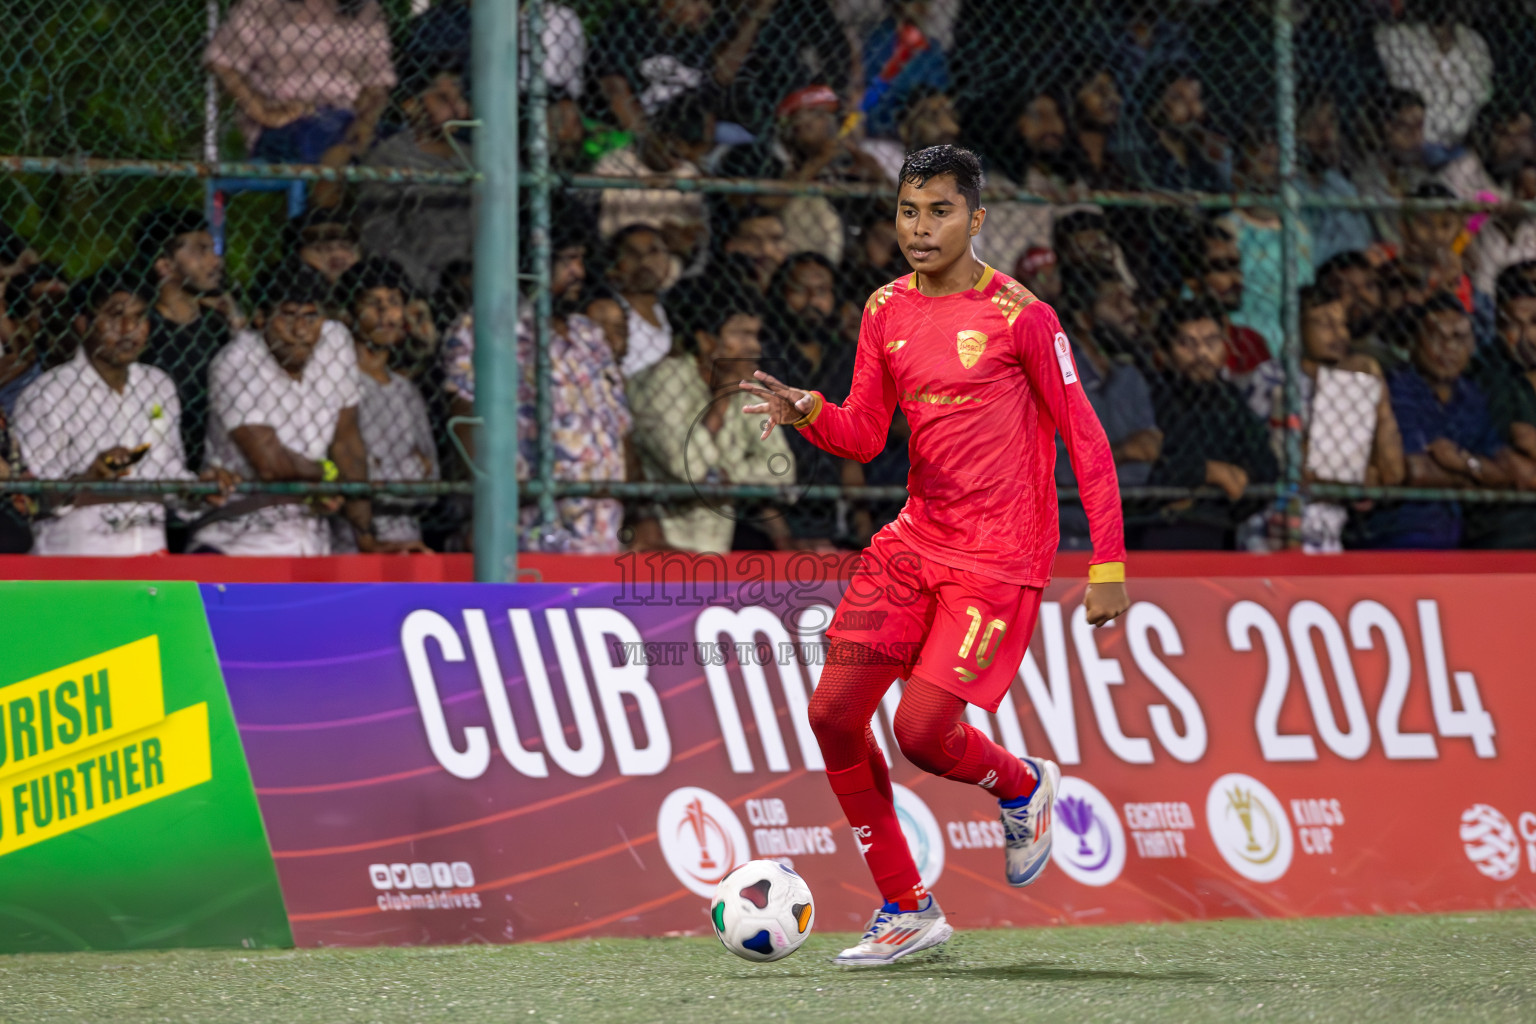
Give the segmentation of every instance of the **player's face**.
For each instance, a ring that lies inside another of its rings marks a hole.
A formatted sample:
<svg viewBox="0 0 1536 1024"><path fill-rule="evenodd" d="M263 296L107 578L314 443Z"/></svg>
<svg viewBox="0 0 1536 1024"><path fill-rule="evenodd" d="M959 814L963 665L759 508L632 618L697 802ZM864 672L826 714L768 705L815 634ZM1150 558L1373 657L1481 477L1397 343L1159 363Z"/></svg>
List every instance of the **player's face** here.
<svg viewBox="0 0 1536 1024"><path fill-rule="evenodd" d="M929 179L925 186L903 181L898 195L897 232L900 248L912 267L921 273L935 275L943 272L970 251L972 237L979 231L985 216L984 208L969 213L965 198L959 193L953 174L942 174Z"/></svg>
<svg viewBox="0 0 1536 1024"><path fill-rule="evenodd" d="M86 340L88 352L94 358L111 366L124 367L135 361L147 345L149 334L146 301L125 291L113 294L104 302L91 322Z"/></svg>
<svg viewBox="0 0 1536 1024"><path fill-rule="evenodd" d="M1347 355L1350 341L1344 302L1337 301L1314 306L1306 311L1302 320L1302 337L1305 354L1311 360L1327 365L1335 365Z"/></svg>
<svg viewBox="0 0 1536 1024"><path fill-rule="evenodd" d="M1522 366L1528 369L1536 369L1536 297L1521 296L1508 300L1499 307L1498 320L1500 336L1511 356Z"/></svg>
<svg viewBox="0 0 1536 1024"><path fill-rule="evenodd" d="M1195 382L1210 382L1216 380L1225 362L1225 339L1221 324L1211 318L1180 323L1169 345L1168 356L1173 368L1180 375Z"/></svg>
<svg viewBox="0 0 1536 1024"><path fill-rule="evenodd" d="M359 337L370 347L386 348L398 345L405 338L405 301L400 291L392 287L379 287L365 292L357 301L356 312Z"/></svg>

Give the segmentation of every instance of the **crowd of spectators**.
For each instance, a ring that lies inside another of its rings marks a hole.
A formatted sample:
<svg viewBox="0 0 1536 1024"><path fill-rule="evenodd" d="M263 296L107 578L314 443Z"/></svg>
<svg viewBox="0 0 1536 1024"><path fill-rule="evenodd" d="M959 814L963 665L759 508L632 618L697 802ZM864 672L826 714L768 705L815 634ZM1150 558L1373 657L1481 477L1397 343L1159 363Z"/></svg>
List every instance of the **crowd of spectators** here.
<svg viewBox="0 0 1536 1024"><path fill-rule="evenodd" d="M704 194L667 183L701 176L894 186L904 154L930 144L964 143L982 155L991 190L977 254L1056 306L1126 487L1201 489L1196 497L1127 503L1132 547L1275 549L1289 529L1270 488L1297 454L1307 483L1491 490L1536 488L1536 220L1511 203L1489 213L1306 206L1297 242L1302 377L1285 387L1282 221L1272 204L1223 209L1107 202L1100 192L1280 194L1271 3L1103 0L1065 6L958 0L619 0L598 19L573 0L541 3L551 162L559 173L638 179L644 186L555 191L552 224L549 422L558 480L849 486L904 483L906 426L899 412L886 450L868 465L829 457L786 430L761 443L733 383L758 368L839 399L847 391L864 297L908 269L896 245L889 201L817 195ZM474 470L473 204L466 186L384 182L316 184L284 231L284 252L245 289L227 283L216 239L198 210L158 209L135 225L131 257L74 282L10 231L0 238L0 475L79 480L80 490L0 501L0 550L104 554L173 550L294 554L464 548L469 536L464 502L426 497L328 500L241 491L242 482L466 480ZM1536 49L1536 13L1514 0L1320 0L1296 4L1297 188L1303 199L1536 200L1536 91L1519 67ZM236 0L202 56L232 108L249 160L438 171L461 169L472 142L470 0L444 0L392 26L376 0ZM525 506L520 541L529 550L598 553L629 546L695 549L859 547L900 507L852 500L734 502L683 497L652 502L562 498L553 521ZM1307 549L1536 545L1536 519L1517 505L1395 500L1306 502L1300 529ZM539 457L532 303L519 319L519 477L535 474ZM205 501L112 498L89 484L122 478L216 482L220 493ZM1086 519L1064 503L1062 545L1087 545ZM1069 465L1058 459L1058 485L1074 487Z"/></svg>

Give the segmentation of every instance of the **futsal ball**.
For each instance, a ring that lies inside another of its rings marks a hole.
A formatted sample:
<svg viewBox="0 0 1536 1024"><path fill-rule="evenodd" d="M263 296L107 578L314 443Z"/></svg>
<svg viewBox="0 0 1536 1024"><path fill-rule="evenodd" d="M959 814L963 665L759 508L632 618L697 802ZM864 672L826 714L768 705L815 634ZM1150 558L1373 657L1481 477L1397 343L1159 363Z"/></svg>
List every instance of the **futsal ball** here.
<svg viewBox="0 0 1536 1024"><path fill-rule="evenodd" d="M711 905L711 920L716 934L727 950L746 960L763 963L779 960L795 952L810 933L814 917L814 909L810 889L798 874L778 862L767 860L753 860L734 870L720 882Z"/></svg>

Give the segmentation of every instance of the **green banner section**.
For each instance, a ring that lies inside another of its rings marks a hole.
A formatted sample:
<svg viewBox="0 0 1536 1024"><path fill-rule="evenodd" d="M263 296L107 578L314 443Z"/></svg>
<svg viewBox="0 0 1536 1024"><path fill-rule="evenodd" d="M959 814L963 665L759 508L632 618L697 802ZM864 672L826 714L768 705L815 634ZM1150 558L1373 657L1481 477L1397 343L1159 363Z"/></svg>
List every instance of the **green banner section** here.
<svg viewBox="0 0 1536 1024"><path fill-rule="evenodd" d="M287 946L293 944L272 858L197 586L191 583L0 583L0 615L5 641L0 651L0 952L195 946Z"/></svg>

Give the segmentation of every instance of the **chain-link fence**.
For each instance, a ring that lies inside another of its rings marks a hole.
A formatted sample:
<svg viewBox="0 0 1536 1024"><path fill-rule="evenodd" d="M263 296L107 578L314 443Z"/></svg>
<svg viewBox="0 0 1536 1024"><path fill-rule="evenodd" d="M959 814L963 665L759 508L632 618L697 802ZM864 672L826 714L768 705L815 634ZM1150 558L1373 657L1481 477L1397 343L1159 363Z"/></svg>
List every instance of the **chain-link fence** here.
<svg viewBox="0 0 1536 1024"><path fill-rule="evenodd" d="M458 551L469 545L472 481L524 480L516 531L525 550L857 548L897 514L906 492L909 426L898 410L885 449L866 463L832 457L788 430L761 441L731 384L756 368L839 401L850 388L860 320L872 292L912 272L897 243L893 203L907 152L951 142L977 151L988 175L977 255L1054 307L1115 453L1132 548L1520 547L1536 543L1536 146L1528 65L1536 51L1536 8L1522 0L1110 0L1054 6L971 0L590 0L521 5L518 62L497 59L490 4L361 0L104 0L79 9L23 12L0 31L5 304L0 383L15 498L0 515L1 544L73 551L172 549L289 553L415 545ZM520 140L515 263L489 266L487 232L491 136ZM1086 547L1088 528L1066 458L1058 458L1063 547ZM518 392L474 385L490 346L515 336ZM520 317L487 325L487 311L517 291Z"/></svg>

